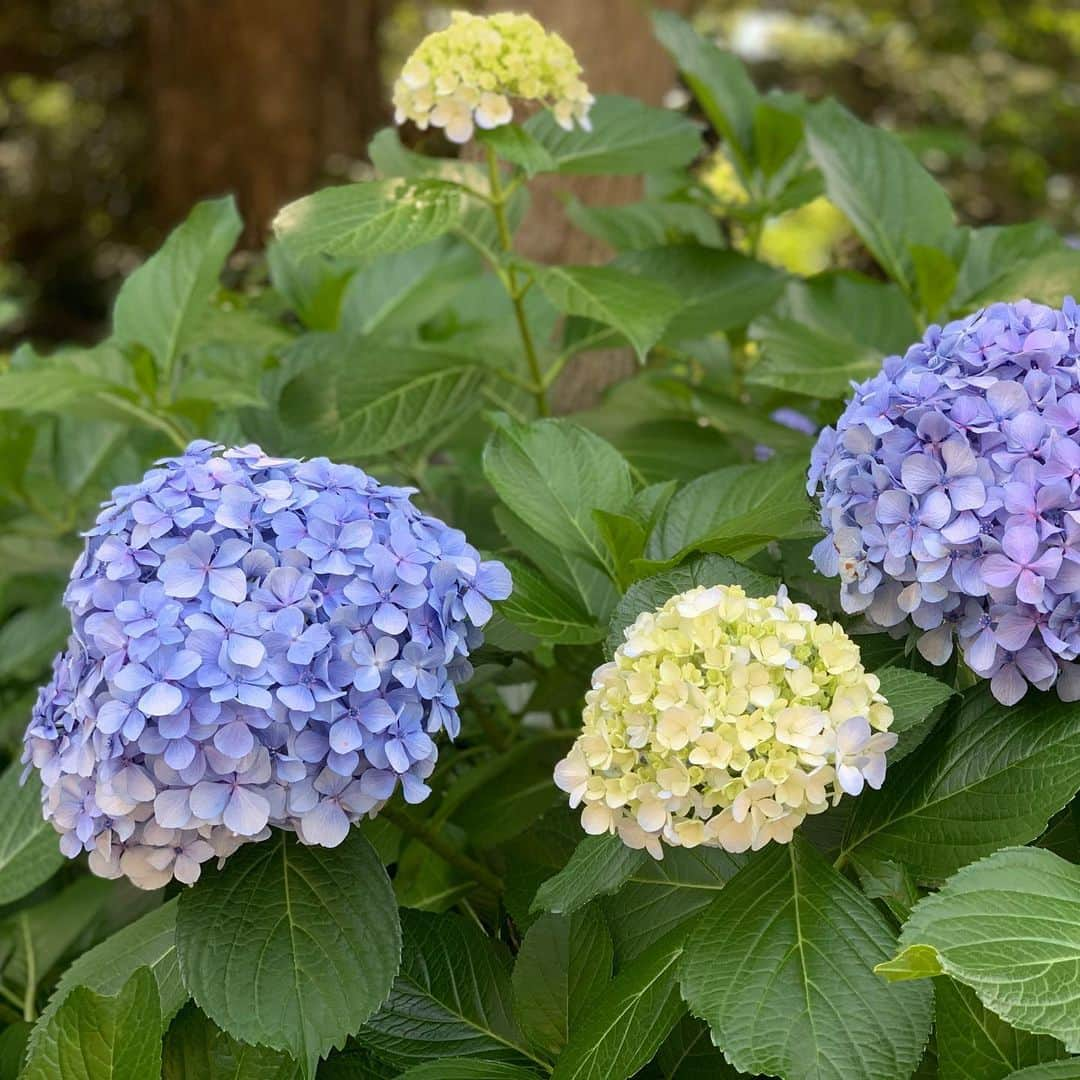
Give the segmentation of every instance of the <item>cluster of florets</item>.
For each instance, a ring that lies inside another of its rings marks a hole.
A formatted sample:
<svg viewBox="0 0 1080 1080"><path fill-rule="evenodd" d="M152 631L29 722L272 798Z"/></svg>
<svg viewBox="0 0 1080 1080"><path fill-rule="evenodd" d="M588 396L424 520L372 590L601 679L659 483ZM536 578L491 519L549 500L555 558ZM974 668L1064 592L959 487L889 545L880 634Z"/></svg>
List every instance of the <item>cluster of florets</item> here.
<svg viewBox="0 0 1080 1080"><path fill-rule="evenodd" d="M588 112L594 99L580 77L581 68L571 48L559 35L547 32L536 20L527 15L500 13L485 17L454 11L449 27L426 37L408 59L393 89L397 124L409 119L422 129L432 126L444 129L447 139L463 144L473 136L474 128L493 129L513 120L513 99L535 102L551 110L557 123L568 131L576 123L588 130Z"/></svg>
<svg viewBox="0 0 1080 1080"><path fill-rule="evenodd" d="M509 595L510 579L501 563L483 562L462 533L413 507L409 489L383 486L352 466L267 457L257 446L229 450L197 441L182 456L164 460L137 484L116 489L97 520L65 594L74 631L32 713L23 759L41 772L44 815L62 835L60 848L70 857L87 850L93 872L106 877L125 875L145 888L198 879L202 862L268 836L270 825L293 829L304 843L333 847L344 839L352 822L375 813L399 786L410 803L424 800L437 754L434 733L458 733L456 684L471 674L467 654L479 643L493 600Z"/></svg>
<svg viewBox="0 0 1080 1080"><path fill-rule="evenodd" d="M938 665L950 658L955 634L969 668L991 681L992 693L1005 704L1016 703L1031 684L1043 690L1056 684L1063 699L1080 697L1080 602L1080 385L1077 305L1069 298L1061 311L1027 301L994 305L944 327L934 326L903 356L887 357L880 373L859 387L834 429L824 429L813 454L808 488L821 493L822 522L828 532L812 554L819 572L841 578L841 604L848 613L863 613L879 628L898 628L908 620L921 632L916 645L927 660Z"/></svg>
<svg viewBox="0 0 1080 1080"><path fill-rule="evenodd" d="M699 587L669 599L660 610L639 615L611 661L596 670L586 700L582 733L555 772L556 785L570 794L570 806L583 805L582 826L590 834L617 832L625 844L662 858L662 845L719 847L735 852L761 848L770 841L787 842L807 815L822 812L843 796L883 784L886 752L895 744L891 710L879 690L879 679L862 668L858 649L837 624L818 623L813 608L790 600L782 588L776 596L755 600L737 586Z"/></svg>

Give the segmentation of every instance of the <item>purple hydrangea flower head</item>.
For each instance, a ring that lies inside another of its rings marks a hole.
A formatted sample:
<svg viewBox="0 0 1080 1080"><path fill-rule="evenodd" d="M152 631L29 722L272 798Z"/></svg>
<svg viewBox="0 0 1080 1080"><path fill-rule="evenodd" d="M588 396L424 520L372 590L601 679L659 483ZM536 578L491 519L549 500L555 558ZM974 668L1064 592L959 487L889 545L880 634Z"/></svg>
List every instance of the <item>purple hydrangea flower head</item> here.
<svg viewBox="0 0 1080 1080"><path fill-rule="evenodd" d="M1070 297L1060 310L1026 301L993 305L943 327L934 325L903 357L887 357L879 374L859 386L834 428L823 429L812 457L807 490L819 496L826 535L815 547L812 558L820 573L841 578L841 606L850 613L863 613L872 625L898 633L911 624L918 633L917 648L930 663L945 663L957 640L970 669L990 680L994 697L1009 705L1021 699L1030 687L1056 689L1066 701L1080 698L1080 466L1080 312Z"/></svg>
<svg viewBox="0 0 1080 1080"><path fill-rule="evenodd" d="M144 888L197 880L202 863L269 836L271 826L293 830L305 844L337 846L355 821L377 812L399 787L410 803L425 799L438 752L433 735L459 731L457 684L471 676L468 653L480 643L492 602L510 595L511 577L500 563L483 560L462 534L413 506L410 489L383 486L353 466L267 457L256 445L231 449L196 441L181 456L162 460L138 484L117 488L90 531L64 598L74 625L66 650L55 659L52 680L41 690L25 735L23 761L41 774L44 815L61 834L61 848L70 858L87 851L92 871L107 878L125 875Z"/></svg>

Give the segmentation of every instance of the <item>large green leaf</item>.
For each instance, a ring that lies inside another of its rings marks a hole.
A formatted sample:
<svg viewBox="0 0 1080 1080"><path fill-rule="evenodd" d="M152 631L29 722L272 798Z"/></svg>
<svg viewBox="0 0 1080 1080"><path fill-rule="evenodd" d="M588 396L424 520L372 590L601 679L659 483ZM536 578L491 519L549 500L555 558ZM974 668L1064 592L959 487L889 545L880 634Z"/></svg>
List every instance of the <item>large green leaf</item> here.
<svg viewBox="0 0 1080 1080"><path fill-rule="evenodd" d="M185 1007L170 1027L166 1035L161 1080L285 1080L295 1080L300 1074L300 1066L288 1056L264 1046L254 1046L238 1041L222 1030L192 1003Z"/></svg>
<svg viewBox="0 0 1080 1080"><path fill-rule="evenodd" d="M662 281L679 295L683 305L670 320L664 332L663 341L673 343L693 340L746 325L773 305L784 291L786 276L784 272L731 251L686 244L625 253L619 256L614 265L654 281Z"/></svg>
<svg viewBox="0 0 1080 1080"><path fill-rule="evenodd" d="M978 300L1008 299L1007 295L999 295L998 282L1007 281L1010 275L1044 254L1061 250L1062 240L1048 222L1033 222L1021 225L995 226L968 230L966 249L961 263L951 303L953 310L964 312L977 305Z"/></svg>
<svg viewBox="0 0 1080 1080"><path fill-rule="evenodd" d="M455 915L442 915L406 910L401 913L404 942L402 965L388 1000L357 1035L357 1039L381 1057L404 1069L417 1063L459 1057L479 1057L520 1064L537 1059L528 1047L512 1013L509 955L504 947L486 937L476 926Z"/></svg>
<svg viewBox="0 0 1080 1080"><path fill-rule="evenodd" d="M114 310L114 335L120 343L143 345L153 355L167 380L180 355L194 340L210 312L209 303L226 260L243 227L233 198L229 196L200 203L191 212L186 220L172 232L158 252L127 278L117 297Z"/></svg>
<svg viewBox="0 0 1080 1080"><path fill-rule="evenodd" d="M399 1075L398 1080L536 1080L537 1074L534 1070L502 1062L461 1058L456 1059L433 1061L416 1066Z"/></svg>
<svg viewBox="0 0 1080 1080"><path fill-rule="evenodd" d="M177 949L184 982L201 1009L225 1030L244 1041L282 1049L305 1065L340 1043L369 1017L386 998L399 964L400 932L392 888L375 851L360 832L355 830L333 851L303 844L284 831L270 840L242 847L219 873L208 875L180 897L176 931Z"/></svg>
<svg viewBox="0 0 1080 1080"><path fill-rule="evenodd" d="M653 15L655 31L660 42L671 55L706 116L716 130L728 143L745 176L749 173L753 156L754 114L759 102L759 96L740 60L732 53L722 50L696 33L687 21L670 12L658 12Z"/></svg>
<svg viewBox="0 0 1080 1080"><path fill-rule="evenodd" d="M420 345L390 345L345 334L310 334L287 351L287 362L299 371L281 387L279 413L287 432L291 452L329 454L344 457L367 457L409 445L442 430L479 406L479 391L489 374L473 357Z"/></svg>
<svg viewBox="0 0 1080 1080"><path fill-rule="evenodd" d="M562 420L540 420L526 425L501 417L483 453L484 473L501 500L517 517L547 541L614 573L613 561L592 511L599 508L615 513L626 513L634 494L629 465L609 443L576 424Z"/></svg>
<svg viewBox="0 0 1080 1080"><path fill-rule="evenodd" d="M582 645L599 641L603 636L603 629L570 598L564 595L544 577L525 564L503 558L513 577L514 588L510 598L498 604L498 610L517 626L543 640L556 644Z"/></svg>
<svg viewBox="0 0 1080 1080"><path fill-rule="evenodd" d="M984 1006L1012 1025L1023 1030L1060 1039L1070 1053L1080 1052L1080 867L1040 848L1013 848L1000 851L955 873L940 890L917 903L901 933L897 958L880 964L876 970L891 980L919 979L944 974L972 988Z"/></svg>
<svg viewBox="0 0 1080 1080"><path fill-rule="evenodd" d="M561 174L634 174L671 170L687 164L697 156L701 148L701 135L697 126L679 113L649 106L634 98L611 95L600 95L590 111L591 132L575 126L569 132L558 125L549 111L539 111L524 124L525 130L547 153L554 164L536 163Z"/></svg>
<svg viewBox="0 0 1080 1080"><path fill-rule="evenodd" d="M894 720L890 730L899 736L899 744L888 754L889 764L894 764L913 750L927 733L926 729L938 707L955 694L955 690L937 679L901 667L888 667L876 672L881 682L880 692L885 696L893 710Z"/></svg>
<svg viewBox="0 0 1080 1080"><path fill-rule="evenodd" d="M1076 1057L1029 1067L1009 1075L1008 1080L1080 1080L1080 1059Z"/></svg>
<svg viewBox="0 0 1080 1080"><path fill-rule="evenodd" d="M737 1080L742 1075L727 1063L720 1049L713 1044L709 1029L704 1023L687 1014L680 1020L659 1050L654 1060L665 1080Z"/></svg>
<svg viewBox="0 0 1080 1080"><path fill-rule="evenodd" d="M65 860L59 848L59 839L53 827L42 818L41 785L35 771L28 776L26 784L20 786L19 779L23 766L14 761L0 776L0 904L10 903L31 891L50 877Z"/></svg>
<svg viewBox="0 0 1080 1080"><path fill-rule="evenodd" d="M532 910L568 914L578 910L594 898L615 892L647 857L644 851L628 848L616 835L588 836L579 842L566 866L555 875L547 879L537 891L531 906Z"/></svg>
<svg viewBox="0 0 1080 1080"><path fill-rule="evenodd" d="M1080 291L1080 252L1069 248L1047 251L1031 259L1013 264L1005 273L969 301L973 304L1027 299L1059 306L1065 296Z"/></svg>
<svg viewBox="0 0 1080 1080"><path fill-rule="evenodd" d="M555 1067L551 1080L608 1080L615 1077L629 1077L650 1060L686 1009L680 998L677 979L678 964L683 954L686 933L680 929L658 941L632 962L624 966L615 977L597 996L580 1026L573 1032Z"/></svg>
<svg viewBox="0 0 1080 1080"><path fill-rule="evenodd" d="M932 247L946 247L953 229L953 212L948 196L895 134L862 123L838 104L829 100L811 109L807 116L807 138L810 152L824 175L828 197L843 211L884 270L911 295L915 287L914 272L909 248L917 244Z"/></svg>
<svg viewBox="0 0 1080 1080"><path fill-rule="evenodd" d="M843 850L906 864L921 881L940 881L962 866L1005 845L1030 842L1041 833L1052 816L1069 802L1080 786L1080 707L1045 695L1031 695L1018 706L1004 706L994 700L985 684L979 685L944 718L936 731L932 751L911 755L890 772L882 791L865 793L857 800Z"/></svg>
<svg viewBox="0 0 1080 1080"><path fill-rule="evenodd" d="M625 631L642 612L656 610L673 596L699 586L726 585L739 585L751 596L763 597L775 594L777 582L725 556L706 554L689 559L679 566L633 583L621 599L610 621L606 643L606 650L609 657L614 655L616 648L623 643Z"/></svg>
<svg viewBox="0 0 1080 1080"><path fill-rule="evenodd" d="M526 934L516 960L512 978L516 1014L522 1029L535 1045L554 1056L561 1052L569 1037L588 1017L606 990L606 984L611 976L613 949L610 935L602 915L594 904L567 916L548 914L535 921Z"/></svg>
<svg viewBox="0 0 1080 1080"><path fill-rule="evenodd" d="M572 197L566 208L567 215L573 224L583 231L602 240L616 250L644 250L670 244L694 242L719 246L723 241L717 220L705 207L688 203L654 200L609 206L589 206Z"/></svg>
<svg viewBox="0 0 1080 1080"><path fill-rule="evenodd" d="M54 1015L49 1018L29 1055L21 1080L146 1080L160 1075L162 1018L154 974L146 967L139 967L115 997L104 997L83 986L74 987Z"/></svg>
<svg viewBox="0 0 1080 1080"><path fill-rule="evenodd" d="M744 864L746 858L715 848L698 847L693 849L677 848L669 849L662 860L645 859L632 871L616 894L601 901L615 945L617 959L620 965L635 957L661 937L691 919L710 903Z"/></svg>
<svg viewBox="0 0 1080 1080"><path fill-rule="evenodd" d="M678 562L693 551L704 551L740 557L750 555L772 540L816 535L818 531L805 490L805 461L776 458L764 464L729 466L707 474L689 483L672 498L648 541L645 568L659 570Z"/></svg>
<svg viewBox="0 0 1080 1080"><path fill-rule="evenodd" d="M287 245L293 257L300 258L321 254L369 258L416 247L443 235L460 222L465 212L464 195L457 185L441 180L425 179L411 181L395 178L327 188L288 204L278 213L273 223L274 234Z"/></svg>
<svg viewBox="0 0 1080 1080"><path fill-rule="evenodd" d="M740 1071L782 1076L787 1080L850 1080L853 1076L898 1080L911 1076L922 1054L930 1028L932 998L929 986L889 987L874 976L873 964L893 952L896 938L875 906L798 836L790 845L773 845L757 854L727 885L696 925L687 946L680 976L684 995L693 1013L706 1020L729 1061Z"/></svg>
<svg viewBox="0 0 1080 1080"><path fill-rule="evenodd" d="M935 992L936 1043L941 1076L948 1080L1004 1080L1016 1070L1063 1057L1064 1049L1056 1039L1020 1031L1012 1027L984 1006L970 988L947 977L939 977L934 980Z"/></svg>
<svg viewBox="0 0 1080 1080"><path fill-rule="evenodd" d="M34 679L56 652L62 648L71 629L70 614L58 603L26 609L6 618L0 629L0 679ZM3 890L3 878L0 870L0 894Z"/></svg>
<svg viewBox="0 0 1080 1080"><path fill-rule="evenodd" d="M652 279L614 267L574 266L551 266L538 271L539 285L552 304L565 314L581 316L611 327L627 339L643 362L648 351L661 337L670 320L683 305L683 299L659 279Z"/></svg>

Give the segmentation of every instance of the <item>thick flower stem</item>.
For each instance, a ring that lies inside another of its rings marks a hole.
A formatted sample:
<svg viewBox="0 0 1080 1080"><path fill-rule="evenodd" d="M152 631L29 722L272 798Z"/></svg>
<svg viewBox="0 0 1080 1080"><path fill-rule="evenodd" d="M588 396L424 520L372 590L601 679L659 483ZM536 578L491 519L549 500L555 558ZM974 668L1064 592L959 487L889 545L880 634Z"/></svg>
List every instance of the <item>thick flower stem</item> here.
<svg viewBox="0 0 1080 1080"><path fill-rule="evenodd" d="M423 844L445 861L461 870L480 885L498 894L503 892L504 886L500 878L476 860L458 850L425 822L418 821L406 812L387 804L380 811L380 815L407 835Z"/></svg>
<svg viewBox="0 0 1080 1080"><path fill-rule="evenodd" d="M533 393L539 416L549 416L550 412L543 376L532 335L525 312L523 298L528 285L520 286L517 271L512 265L505 270L505 280L530 373ZM509 191L503 189L497 156L491 146L485 146L491 196L489 201L495 217L500 246L504 253L512 253L512 236L506 212L506 208Z"/></svg>

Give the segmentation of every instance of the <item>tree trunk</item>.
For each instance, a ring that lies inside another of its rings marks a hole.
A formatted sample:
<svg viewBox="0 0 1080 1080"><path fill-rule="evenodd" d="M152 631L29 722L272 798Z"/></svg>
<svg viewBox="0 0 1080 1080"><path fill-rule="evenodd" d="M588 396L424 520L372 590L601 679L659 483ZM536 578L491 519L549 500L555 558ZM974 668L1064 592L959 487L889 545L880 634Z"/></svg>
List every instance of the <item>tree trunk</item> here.
<svg viewBox="0 0 1080 1080"><path fill-rule="evenodd" d="M584 70L584 78L592 93L620 93L657 105L676 81L675 69L653 35L646 5L634 0L518 0L512 8L530 13L548 29L558 32L574 50ZM634 201L642 197L642 179L630 176L543 178L530 185L533 202L517 237L520 252L541 262L578 264L603 262L612 254L604 243L573 228L565 218L559 193L570 191L586 204L614 204ZM556 386L556 406L559 411L586 408L594 403L605 388L633 371L634 359L629 350L606 350L577 357ZM694 6L694 0L663 0L657 5L686 13ZM489 0L489 9L505 8L501 0Z"/></svg>
<svg viewBox="0 0 1080 1080"><path fill-rule="evenodd" d="M378 67L378 27L388 0L260 0L160 0L150 7L148 27L149 65L148 76L153 134L155 215L165 228L177 223L198 199L231 191L237 195L251 245L260 242L273 215L284 203L315 188L331 155L361 158L368 137L387 114Z"/></svg>

